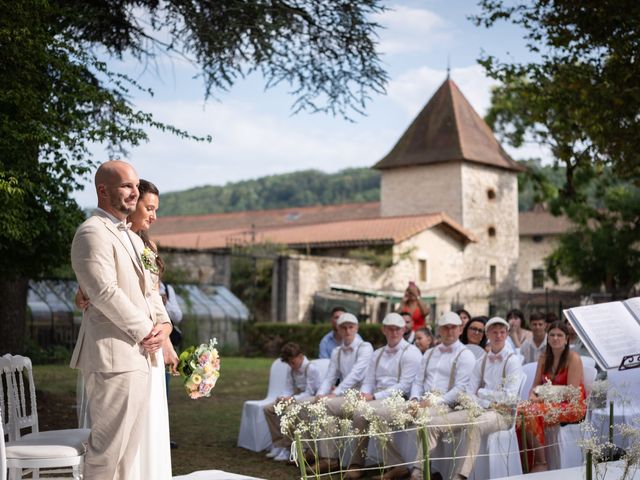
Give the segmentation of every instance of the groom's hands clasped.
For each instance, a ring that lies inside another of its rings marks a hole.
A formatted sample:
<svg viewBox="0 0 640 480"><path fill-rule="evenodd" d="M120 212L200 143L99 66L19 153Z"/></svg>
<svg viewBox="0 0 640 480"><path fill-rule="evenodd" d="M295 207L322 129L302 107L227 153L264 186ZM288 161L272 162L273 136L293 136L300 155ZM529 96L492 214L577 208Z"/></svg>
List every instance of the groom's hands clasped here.
<svg viewBox="0 0 640 480"><path fill-rule="evenodd" d="M172 325L169 323L164 323L162 324L154 325L150 333L142 340L141 345L147 353L151 354L154 353L160 349L165 341L168 337L172 329Z"/></svg>

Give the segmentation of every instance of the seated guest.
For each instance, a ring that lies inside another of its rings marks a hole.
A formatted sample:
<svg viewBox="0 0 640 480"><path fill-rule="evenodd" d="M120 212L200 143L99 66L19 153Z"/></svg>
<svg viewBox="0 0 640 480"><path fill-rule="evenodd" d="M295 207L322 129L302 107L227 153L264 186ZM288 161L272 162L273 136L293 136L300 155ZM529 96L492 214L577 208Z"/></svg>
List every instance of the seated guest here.
<svg viewBox="0 0 640 480"><path fill-rule="evenodd" d="M529 445L535 448L534 463L531 471L546 471L547 467L544 448L538 448L545 445L544 431L545 427L566 423L573 423L583 419L586 412L583 367L581 358L577 353L570 350L569 343L569 332L564 322L556 322L550 326L547 335L547 344L545 352L539 357L537 370L529 397L530 402L524 402L519 411L519 415L524 414L524 427L526 431ZM548 387L538 388L550 381L553 386L573 386L581 393L576 399L574 391L556 392L553 388L549 391L554 398L546 401L544 390ZM565 400L557 402L557 398L565 395Z"/></svg>
<svg viewBox="0 0 640 480"><path fill-rule="evenodd" d="M346 313L346 309L340 306L337 306L331 310L331 314L332 330L321 339L319 346L319 354L318 358L325 358L329 359L334 348L341 344L341 338L337 326L337 321L342 313Z"/></svg>
<svg viewBox="0 0 640 480"><path fill-rule="evenodd" d="M462 326L463 328L472 317L468 311L464 309L459 309L455 311L459 316L462 322Z"/></svg>
<svg viewBox="0 0 640 480"><path fill-rule="evenodd" d="M361 396L375 410L377 415L386 419L391 414L381 401L391 395L395 391L399 391L408 396L421 360L421 355L418 349L404 340L403 336L405 325L403 318L397 313L390 313L383 319L382 328L387 344L374 352L371 358L363 384L360 390ZM346 480L364 477L364 472L359 470L364 467L364 462L368 444L368 437L358 437L354 448L350 464L350 471L341 477ZM352 417L353 427L358 431L363 432L367 431L368 423L364 412L356 411ZM330 414L336 417L342 415L343 396L328 400L327 409ZM393 442L388 443L387 458L390 464L402 463L402 458ZM319 472L333 466L337 461L337 450L333 450L333 462L324 461L320 465ZM312 467L310 473L317 474Z"/></svg>
<svg viewBox="0 0 640 480"><path fill-rule="evenodd" d="M465 439L457 453L462 462L455 462L453 478L457 480L466 479L472 471L480 446L482 436L502 430L508 430L513 422L511 414L505 415L503 411L510 411L517 402L519 389L523 374L520 360L505 343L508 335L509 324L501 317L494 317L487 322L485 329L490 341L490 350L475 365L470 377L466 392L484 411L469 425L463 425L469 422L470 412L463 410L459 410L432 418L428 430L428 444L431 449L435 448L441 436L450 432L464 432ZM419 463L410 476L412 480L422 480L422 467Z"/></svg>
<svg viewBox="0 0 640 480"><path fill-rule="evenodd" d="M420 367L412 386L410 399L418 404L419 408L431 408L431 416L442 415L448 411L452 411L456 404L460 392L464 392L469 381L469 376L476 363L476 357L459 340L461 332L461 319L455 312L448 312L440 317L437 324L441 342L439 346L433 348L423 356ZM442 394L442 402L438 405L430 404L423 396L429 392L433 393L438 392ZM402 473L409 473L407 467L397 467L398 479ZM421 462L421 453L416 461ZM389 479L396 478L389 475Z"/></svg>
<svg viewBox="0 0 640 480"><path fill-rule="evenodd" d="M434 340L433 335L428 327L418 329L415 331L415 340L414 344L420 351L423 354L430 348L433 346Z"/></svg>
<svg viewBox="0 0 640 480"><path fill-rule="evenodd" d="M360 389L366 373L373 350L371 343L362 340L358 334L358 318L349 313L344 313L337 319L337 326L343 343L333 351L327 373L317 393L317 397L331 397L342 396L348 389Z"/></svg>
<svg viewBox="0 0 640 480"><path fill-rule="evenodd" d="M487 316L478 316L472 318L464 327L460 339L461 342L466 345L477 345L484 349L487 344L487 338L485 332L485 325L488 320Z"/></svg>
<svg viewBox="0 0 640 480"><path fill-rule="evenodd" d="M281 401L291 399L297 402L309 401L313 399L321 385L322 380L318 368L310 362L301 350L298 344L289 341L281 348L280 359L291 367L290 375L288 375L284 392L277 398L275 402L264 407L264 413L270 432L272 440L272 447L267 456L277 461L285 461L289 460L291 440L280 431L280 423L279 418L275 411L275 405Z"/></svg>
<svg viewBox="0 0 640 480"><path fill-rule="evenodd" d="M415 343L415 333L413 327L414 324L412 316L410 313L405 311L406 312L399 312L403 318L405 322L405 329L403 337L408 343L413 344Z"/></svg>
<svg viewBox="0 0 640 480"><path fill-rule="evenodd" d="M524 314L519 309L512 309L507 314L506 319L510 325L509 336L506 343L511 346L516 353L520 353L520 349L525 340L532 338L532 332L526 329L526 324Z"/></svg>
<svg viewBox="0 0 640 480"><path fill-rule="evenodd" d="M532 338L524 341L520 348L520 352L524 359L524 363L529 363L536 362L540 356L545 350L547 345L547 336L546 331L547 325L545 317L542 313L534 313L530 315L529 322L532 333Z"/></svg>

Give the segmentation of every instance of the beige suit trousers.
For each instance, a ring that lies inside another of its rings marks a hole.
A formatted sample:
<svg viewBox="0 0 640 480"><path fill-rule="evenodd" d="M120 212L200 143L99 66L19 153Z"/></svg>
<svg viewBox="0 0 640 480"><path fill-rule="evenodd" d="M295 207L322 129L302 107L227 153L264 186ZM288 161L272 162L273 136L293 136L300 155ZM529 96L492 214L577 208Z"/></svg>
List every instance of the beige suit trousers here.
<svg viewBox="0 0 640 480"><path fill-rule="evenodd" d="M466 437L459 443L460 447L457 451L455 464L452 475L460 474L468 478L474 465L476 457L479 451L482 437L498 431L510 429L510 422L506 420L504 416L492 410L488 410L470 424L465 426L458 425L470 423L468 411L460 410L440 416L434 417L428 426L428 435L429 449L433 450L442 436L448 434L462 434ZM421 455L419 454L416 468L421 471Z"/></svg>
<svg viewBox="0 0 640 480"><path fill-rule="evenodd" d="M266 421L272 440L272 447L281 448L289 448L292 443L290 439L281 433L280 426L280 418L275 411L276 401L264 407L263 411L265 416Z"/></svg>
<svg viewBox="0 0 640 480"><path fill-rule="evenodd" d="M397 448L393 437L383 439L381 436L378 441L379 446L384 445L384 452L383 457L386 465L397 465L405 462ZM360 436L356 439L351 459L350 464L359 465L364 465L365 459L367 453L369 438L366 436ZM384 405L382 400L373 400L367 403L375 410L376 414L384 421L388 421L393 417L392 412L389 408ZM335 417L343 416L342 407L345 401L345 397L337 397L327 401L327 409L329 414ZM352 418L352 426L359 434L366 433L369 426L368 422L361 411L356 411ZM339 450L334 441L328 440L320 443L320 455L336 459L339 455Z"/></svg>
<svg viewBox="0 0 640 480"><path fill-rule="evenodd" d="M149 373L141 371L117 373L85 372L86 389L89 402L89 410L92 420L92 425L87 452L85 457L84 478L88 480L127 480L134 460L140 445L142 432L146 425L149 403Z"/></svg>

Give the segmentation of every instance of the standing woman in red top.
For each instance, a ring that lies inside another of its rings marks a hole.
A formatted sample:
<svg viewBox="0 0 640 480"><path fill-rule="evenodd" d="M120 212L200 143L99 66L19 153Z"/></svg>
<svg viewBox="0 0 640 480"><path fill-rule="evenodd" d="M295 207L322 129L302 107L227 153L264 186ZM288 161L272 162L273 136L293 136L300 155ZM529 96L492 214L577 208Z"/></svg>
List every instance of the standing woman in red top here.
<svg viewBox="0 0 640 480"><path fill-rule="evenodd" d="M430 310L428 305L427 305L420 299L421 295L419 288L412 280L406 289L400 308L400 312L406 312L410 313L413 319L413 332L421 328L425 327L425 320L428 315Z"/></svg>

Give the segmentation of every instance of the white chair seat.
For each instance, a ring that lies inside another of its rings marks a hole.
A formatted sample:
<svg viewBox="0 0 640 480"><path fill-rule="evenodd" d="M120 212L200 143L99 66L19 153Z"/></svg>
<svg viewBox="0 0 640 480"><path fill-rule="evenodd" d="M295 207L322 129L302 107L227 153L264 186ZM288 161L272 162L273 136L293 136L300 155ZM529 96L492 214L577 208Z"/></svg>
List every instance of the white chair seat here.
<svg viewBox="0 0 640 480"><path fill-rule="evenodd" d="M38 442L18 440L18 441L6 444L6 456L8 461L20 459L21 460L46 459L67 458L76 457L85 453L85 447L82 445L68 445L48 443L43 444Z"/></svg>
<svg viewBox="0 0 640 480"><path fill-rule="evenodd" d="M267 397L261 400L252 400L244 402L238 439L238 446L255 452L259 452L266 449L271 445L272 441L263 411L264 407L273 402L285 390L287 374L289 375L290 367L279 359L276 359L272 365L270 371L269 383Z"/></svg>

